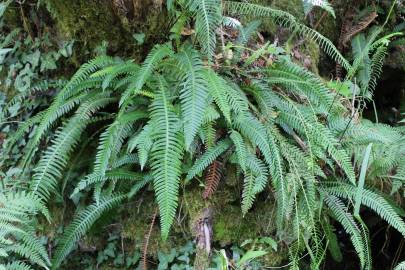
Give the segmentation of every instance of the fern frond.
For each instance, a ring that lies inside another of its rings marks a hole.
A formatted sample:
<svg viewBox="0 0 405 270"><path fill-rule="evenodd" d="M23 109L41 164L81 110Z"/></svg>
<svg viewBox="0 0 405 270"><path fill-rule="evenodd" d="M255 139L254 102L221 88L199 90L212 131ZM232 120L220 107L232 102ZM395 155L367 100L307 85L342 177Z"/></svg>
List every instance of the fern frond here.
<svg viewBox="0 0 405 270"><path fill-rule="evenodd" d="M192 0L188 2L189 9L195 12L195 25L196 35L204 53L211 59L215 52L216 40L216 35L215 37L216 29L220 26L222 19L222 15L221 13L222 9L222 5L221 1L217 0Z"/></svg>
<svg viewBox="0 0 405 270"><path fill-rule="evenodd" d="M203 121L204 113L207 103L208 92L207 85L203 76L203 72L204 67L199 55L198 52L188 46L178 54L177 58L183 70L181 81L180 98L184 128L185 144L186 150L189 150L191 144L198 130L201 126Z"/></svg>
<svg viewBox="0 0 405 270"><path fill-rule="evenodd" d="M230 117L231 108L227 98L226 87L224 87L225 81L220 77L212 70L211 69L207 69L204 73L204 77L208 85L208 87L209 93L212 97L225 118L228 122L229 123L231 123L231 115Z"/></svg>
<svg viewBox="0 0 405 270"><path fill-rule="evenodd" d="M128 143L128 151L131 152L136 148L137 148L141 170L144 168L148 159L148 156L153 144L152 135L153 135L155 131L155 127L153 123L149 121L149 123L145 125L141 131L130 139Z"/></svg>
<svg viewBox="0 0 405 270"><path fill-rule="evenodd" d="M133 122L124 122L118 116L117 119L101 134L95 161L94 172L95 173L103 176L108 169L110 169L110 165L112 157L115 157L118 153L124 140L129 134L132 130L132 126ZM141 112L136 112L137 114L134 118L134 122L146 116L146 114Z"/></svg>
<svg viewBox="0 0 405 270"><path fill-rule="evenodd" d="M298 22L295 17L288 13L283 11L251 3L244 2L224 1L224 10L231 14L236 15L251 15L257 17L269 17L275 20L275 22L292 30L297 31L302 34L316 41L324 50L330 57L339 63L347 70L350 68L350 64L347 61L336 48L331 41L319 33L312 29Z"/></svg>
<svg viewBox="0 0 405 270"><path fill-rule="evenodd" d="M211 164L223 153L230 147L231 143L229 139L225 139L220 141L216 144L216 145L210 148L200 157L195 161L193 166L189 169L186 179L187 181L190 180L195 177L195 176L200 174Z"/></svg>
<svg viewBox="0 0 405 270"><path fill-rule="evenodd" d="M57 130L55 139L52 142L41 158L36 168L34 169L35 173L32 180L30 190L33 193L41 197L45 201L49 198L50 194L55 191L58 179L60 178L74 148L77 144L83 131L87 125L87 121L95 111L115 100L111 98L110 99L108 91L97 95L90 96L90 100L84 103L78 110L76 115L68 121L64 127Z"/></svg>
<svg viewBox="0 0 405 270"><path fill-rule="evenodd" d="M79 212L74 218L72 222L66 229L61 239L57 246L54 257L52 261L52 269L58 269L63 261L68 255L71 251L76 243L91 227L97 219L101 217L102 214L116 206L126 198L126 196L120 195L116 195L116 196L105 198L100 199L99 203L95 203L90 205L85 209Z"/></svg>
<svg viewBox="0 0 405 270"><path fill-rule="evenodd" d="M284 213L286 206L287 194L284 185L283 162L280 156L278 147L271 135L263 124L251 114L247 114L243 115L239 115L235 120L235 127L254 145L258 147L263 155L270 172L272 179L274 188L276 189L276 195L278 199L277 203L278 211L278 215L280 219L285 216Z"/></svg>
<svg viewBox="0 0 405 270"><path fill-rule="evenodd" d="M0 193L0 249L2 253L6 258L11 255L18 255L18 257L23 258L27 264L16 264L12 267L30 267L28 264L36 264L40 266L44 269L49 269L50 263L47 252L44 246L37 237L35 233L34 222L33 216L42 211L49 221L49 214L47 209L41 200L36 196L32 194L24 192L18 192L14 194L10 192Z"/></svg>
<svg viewBox="0 0 405 270"><path fill-rule="evenodd" d="M203 198L206 199L210 198L215 192L222 177L222 165L219 161L215 160L208 166L205 178L206 179L206 183L204 191L202 195Z"/></svg>
<svg viewBox="0 0 405 270"><path fill-rule="evenodd" d="M15 261L15 262L10 263L4 266L5 267L4 270L34 270L29 265L24 262L19 261Z"/></svg>
<svg viewBox="0 0 405 270"><path fill-rule="evenodd" d="M246 159L247 171L245 174L244 185L242 196L242 214L245 215L252 206L254 202L256 194L257 194L264 190L265 186L268 181L268 173L267 169L265 165L262 161L252 154L248 154Z"/></svg>
<svg viewBox="0 0 405 270"><path fill-rule="evenodd" d="M368 265L368 270L371 266L371 262L367 260L370 256L367 254L368 248L368 244L362 236L362 234L359 228L354 220L352 215L348 211L342 202L336 197L332 195L328 195L325 197L325 201L334 217L343 227L350 236L351 241L359 257L362 268L366 268Z"/></svg>
<svg viewBox="0 0 405 270"><path fill-rule="evenodd" d="M169 231L174 219L178 202L178 198L181 170L181 163L183 152L183 139L179 130L179 119L173 109L173 105L169 101L166 85L162 78L159 77L159 91L156 95L150 107L151 119L159 127L154 135L154 144L151 151L151 168L154 179L154 187L159 208L161 224L161 229L163 240L168 237Z"/></svg>
<svg viewBox="0 0 405 270"><path fill-rule="evenodd" d="M241 168L245 173L246 169L246 161L247 151L245 143L241 135L237 131L233 130L232 131L230 135L230 138L235 146L236 151L238 158L239 164Z"/></svg>
<svg viewBox="0 0 405 270"><path fill-rule="evenodd" d="M104 176L96 173L89 174L81 180L79 182L73 192L71 196L71 197L92 185L103 183L108 180L115 180L113 181L121 180L132 181L136 180L141 181L142 177L143 176L139 173L133 172L123 169L113 169L115 170L107 171Z"/></svg>
<svg viewBox="0 0 405 270"><path fill-rule="evenodd" d="M128 88L122 95L119 104L121 106L126 102L127 102L130 97L137 92L141 90L145 83L149 78L162 60L166 57L172 55L173 53L172 49L166 44L162 45L156 45L150 52L143 63L140 69L136 75L135 83L133 88Z"/></svg>
<svg viewBox="0 0 405 270"><path fill-rule="evenodd" d="M403 235L405 236L405 223L392 206L383 197L378 194L366 189L363 189L361 199L361 204L366 206L370 208L374 211L390 225L399 231ZM330 182L325 182L324 190L329 194L343 198L354 200L356 196L357 188L354 186L346 183Z"/></svg>

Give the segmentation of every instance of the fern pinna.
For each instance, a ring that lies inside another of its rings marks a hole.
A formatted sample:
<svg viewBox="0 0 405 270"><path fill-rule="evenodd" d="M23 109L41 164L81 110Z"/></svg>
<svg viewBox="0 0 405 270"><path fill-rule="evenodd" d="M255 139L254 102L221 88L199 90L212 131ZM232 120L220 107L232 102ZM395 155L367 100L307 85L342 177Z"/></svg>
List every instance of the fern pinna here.
<svg viewBox="0 0 405 270"><path fill-rule="evenodd" d="M99 57L84 64L57 95L49 108L35 116L27 125L38 125L27 147L29 154L23 161L23 165L32 162L42 138L57 125L54 138L39 159L29 187L30 194L41 204L47 202L59 189L59 183L77 147L92 127L101 125L90 173L75 183L72 196L85 191L92 195L92 204L77 213L57 245L52 264L53 269L57 269L72 250L75 244L104 212L131 198L140 190L149 184L153 187L158 206L162 238L166 240L174 223L183 185L191 185L206 172L207 181L205 191L201 190L204 197L214 196L221 176L220 168L232 164L238 167L238 179L242 188L240 196L242 214L246 215L254 205L257 195L263 192L271 194L276 211L276 224L280 241L291 243L290 254L295 266L302 252L309 252L314 268L322 262L327 246L321 235L323 230L331 239L334 231L321 225L331 217L341 223L350 236L363 268L371 268L371 262L367 231L359 217L351 215L349 206L356 194L358 161L370 140L380 143L375 149L385 153L384 162L374 157L371 162L376 170L368 173L368 177L385 175L398 167L397 174L404 174L404 151L397 151L395 158L385 151L391 141L403 146L403 132L383 126L365 122L347 120L348 110L338 94L328 87L321 78L290 60L287 54L261 50L254 52L238 45L239 53L251 54L251 60L241 64L239 59L226 59L226 65L213 58L216 51L216 30L229 19L222 14L247 14L251 16L269 16L282 25L307 37L318 41L330 56L348 70L348 81L356 74L359 60L352 67L325 37L304 25L285 12L244 2L201 0L187 2L184 8L194 16L197 43L184 42L175 46L171 43L156 45L141 64L105 56ZM405 227L394 206L377 193L364 188L360 202L373 210L404 235ZM33 257L35 263L48 268L50 263L42 253ZM252 64L258 58L271 56L274 62L260 66ZM248 31L242 31L241 44L246 44ZM381 49L374 65L380 68ZM30 126L24 126L17 134L21 136ZM390 135L390 142L384 141L385 133ZM373 77L367 81L375 84ZM366 136L355 136L360 133Z"/></svg>

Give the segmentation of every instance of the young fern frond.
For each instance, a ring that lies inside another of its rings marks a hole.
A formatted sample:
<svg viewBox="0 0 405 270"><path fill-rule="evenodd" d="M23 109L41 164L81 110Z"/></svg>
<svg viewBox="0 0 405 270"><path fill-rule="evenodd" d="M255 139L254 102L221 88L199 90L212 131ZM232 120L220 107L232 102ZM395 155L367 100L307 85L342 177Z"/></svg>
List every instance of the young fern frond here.
<svg viewBox="0 0 405 270"><path fill-rule="evenodd" d="M159 89L150 107L151 119L159 127L154 134L154 144L151 151L151 161L150 165L154 179L154 187L159 208L161 224L161 232L163 239L167 238L176 213L180 180L183 151L183 140L182 135L179 129L179 124L180 120L173 109L173 105L170 103L167 91L168 91L163 78L159 77Z"/></svg>
<svg viewBox="0 0 405 270"><path fill-rule="evenodd" d="M52 260L52 269L59 269L60 266L65 259L72 250L77 241L89 230L94 223L98 219L106 212L114 207L123 201L127 197L122 195L117 195L110 197L102 197L98 203L94 203L90 205L85 209L77 213L72 222L66 229L56 248L55 254Z"/></svg>

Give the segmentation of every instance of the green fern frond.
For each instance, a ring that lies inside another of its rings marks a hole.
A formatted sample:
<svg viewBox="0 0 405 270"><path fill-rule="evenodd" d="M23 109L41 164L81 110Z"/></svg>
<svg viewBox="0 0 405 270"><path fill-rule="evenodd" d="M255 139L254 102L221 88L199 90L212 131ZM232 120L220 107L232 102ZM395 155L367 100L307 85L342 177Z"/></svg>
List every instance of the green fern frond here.
<svg viewBox="0 0 405 270"><path fill-rule="evenodd" d="M368 249L368 244L362 236L361 231L352 216L342 202L336 197L332 195L328 195L325 197L325 201L334 217L343 227L350 236L351 241L359 257L362 269L370 269L372 263L367 259L370 257L367 253Z"/></svg>
<svg viewBox="0 0 405 270"><path fill-rule="evenodd" d="M77 144L83 131L87 125L87 121L95 111L115 100L115 99L109 97L109 92L105 92L98 95L93 95L89 97L89 101L85 102L78 110L76 115L68 121L64 127L57 130L55 139L52 142L41 158L37 166L34 170L35 172L31 184L30 191L40 197L45 201L49 198L50 194L56 190L57 180L62 177L62 172L66 165L74 148Z"/></svg>
<svg viewBox="0 0 405 270"><path fill-rule="evenodd" d="M257 194L264 190L265 186L268 181L268 174L267 169L265 165L262 161L252 154L247 154L246 161L247 171L245 174L244 185L242 195L242 214L245 215L252 206L254 202L256 194Z"/></svg>
<svg viewBox="0 0 405 270"><path fill-rule="evenodd" d="M231 108L227 98L226 87L223 85L227 83L212 70L211 69L207 69L203 74L206 81L208 85L209 94L213 99L225 118L230 124L231 122Z"/></svg>
<svg viewBox="0 0 405 270"><path fill-rule="evenodd" d="M123 169L113 169L115 170L107 171L104 176L96 173L89 174L81 180L79 182L76 187L72 193L71 197L72 197L81 191L93 185L103 183L107 181L108 180L112 180L116 181L119 180L134 181L142 179L142 175L139 173L134 172Z"/></svg>
<svg viewBox="0 0 405 270"><path fill-rule="evenodd" d="M366 206L370 208L374 211L390 225L400 232L401 234L405 236L405 223L395 210L387 201L387 200L378 194L366 189L363 189L361 199L361 204ZM354 186L346 183L334 182L325 182L324 189L327 193L332 195L351 200L354 200L356 196L357 188Z"/></svg>
<svg viewBox="0 0 405 270"><path fill-rule="evenodd" d="M298 22L295 17L288 13L283 11L251 3L244 2L224 1L224 10L229 13L235 15L251 15L257 17L269 17L275 20L275 22L292 30L297 31L302 34L308 37L317 42L324 50L329 56L343 66L346 70L350 70L350 65L347 61L335 47L332 42L316 31Z"/></svg>
<svg viewBox="0 0 405 270"><path fill-rule="evenodd" d="M204 112L207 105L208 92L207 85L203 76L203 72L204 66L197 51L188 46L187 45L177 56L178 61L184 71L183 72L181 80L180 98L184 128L185 144L186 150L189 150L190 146L203 122Z"/></svg>
<svg viewBox="0 0 405 270"><path fill-rule="evenodd" d="M178 202L178 196L180 180L183 151L183 139L179 129L179 118L174 111L173 106L169 100L166 86L163 78L159 77L159 91L156 95L150 107L151 119L159 127L154 134L154 144L151 151L151 168L154 179L154 187L159 208L161 224L161 232L164 240L168 237L169 231L174 219Z"/></svg>
<svg viewBox="0 0 405 270"><path fill-rule="evenodd" d="M371 93L372 94L377 85L377 80L381 75L382 70L384 62L384 60L387 54L387 46L383 45L380 45L376 50L371 59L371 72L369 82L366 88L366 91Z"/></svg>
<svg viewBox="0 0 405 270"><path fill-rule="evenodd" d="M114 122L101 134L98 149L96 156L94 171L96 174L103 175L110 167L110 162L116 158L121 148L124 141L129 135L132 131L132 127L135 122L139 120L147 117L147 112L137 111L138 110L130 112L120 113Z"/></svg>
<svg viewBox="0 0 405 270"><path fill-rule="evenodd" d="M166 57L172 55L173 53L172 49L166 44L162 45L156 45L150 52L143 63L141 67L136 75L135 83L133 88L128 88L122 95L119 104L121 106L128 101L129 98L135 93L141 90L145 83L149 78L162 60Z"/></svg>
<svg viewBox="0 0 405 270"><path fill-rule="evenodd" d="M196 35L204 53L211 59L215 52L216 42L216 29L220 26L222 19L222 5L221 1L217 0L192 0L188 2L188 8L194 12L195 12L195 25Z"/></svg>
<svg viewBox="0 0 405 270"><path fill-rule="evenodd" d="M10 263L4 266L4 270L34 270L29 265L24 262L19 261L15 261L15 262ZM1 264L0 266L1 268Z"/></svg>
<svg viewBox="0 0 405 270"><path fill-rule="evenodd" d="M80 68L66 85L60 94L57 95L56 100L59 102L63 101L69 98L73 95L74 91L73 90L84 81L89 78L89 76L97 70L106 66L116 63L116 59L108 56L100 56L82 65Z"/></svg>
<svg viewBox="0 0 405 270"><path fill-rule="evenodd" d="M285 211L287 204L287 191L285 188L283 166L283 161L280 155L278 147L271 134L263 124L259 122L259 120L249 113L244 115L239 115L235 120L235 127L254 145L258 147L263 155L267 165L268 165L273 184L273 186L276 190L278 217L279 221L277 225L281 226L281 220L283 220L285 216Z"/></svg>
<svg viewBox="0 0 405 270"><path fill-rule="evenodd" d="M90 205L85 209L77 213L72 222L66 229L61 239L57 246L54 257L52 260L52 269L58 269L63 261L68 255L72 250L77 241L89 230L94 223L99 218L107 211L111 209L123 201L127 197L122 195L116 195L112 197L102 198L101 197L99 203L94 203Z"/></svg>
<svg viewBox="0 0 405 270"><path fill-rule="evenodd" d="M149 122L148 124L144 126L142 130L131 138L128 143L128 152L132 152L136 147L138 151L139 163L140 161L141 171L144 168L148 159L148 156L153 144L153 141L152 136L155 132L155 127L153 123Z"/></svg>
<svg viewBox="0 0 405 270"><path fill-rule="evenodd" d="M230 135L230 138L235 146L236 152L238 157L238 161L241 168L245 173L246 169L246 161L247 151L245 143L241 135L237 131L233 130L232 131Z"/></svg>
<svg viewBox="0 0 405 270"><path fill-rule="evenodd" d="M50 263L47 252L44 246L37 237L35 233L34 222L34 215L41 212L46 216L48 220L50 219L48 211L42 201L36 196L32 194L24 192L11 193L11 192L0 193L0 249L6 259L11 255L23 258L26 263L28 263L23 265L29 268L28 264L36 264L40 266L44 269L49 269ZM14 267L24 267L21 265L15 264Z"/></svg>
<svg viewBox="0 0 405 270"><path fill-rule="evenodd" d="M189 169L186 179L188 181L195 177L195 176L200 174L215 160L231 146L231 143L229 139L225 139L220 141L216 144L217 145L211 147L200 157L195 161L193 166Z"/></svg>

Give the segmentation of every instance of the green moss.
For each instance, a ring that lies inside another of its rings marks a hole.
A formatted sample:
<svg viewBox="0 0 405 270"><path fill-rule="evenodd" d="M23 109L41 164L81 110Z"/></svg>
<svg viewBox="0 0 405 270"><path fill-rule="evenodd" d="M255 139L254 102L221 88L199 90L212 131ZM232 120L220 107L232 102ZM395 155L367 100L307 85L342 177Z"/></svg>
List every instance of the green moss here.
<svg viewBox="0 0 405 270"><path fill-rule="evenodd" d="M142 250L145 236L148 232L153 214L157 206L155 200L153 193L144 194L143 201L138 205L133 205L133 207L128 209L128 211L123 218L122 223L123 227L122 236L127 239L133 242L132 250ZM173 248L185 245L188 239L184 238L183 229L178 223L174 222L169 237L166 241L162 241L159 222L159 217L157 217L150 236L148 248L148 255L157 258L157 251L165 252L168 253Z"/></svg>
<svg viewBox="0 0 405 270"><path fill-rule="evenodd" d="M304 14L303 5L301 0L252 0L251 3L259 4L260 5L270 7L274 9L277 9L288 12L296 18L301 21L304 19ZM261 31L267 33L272 34L276 34L278 27L271 18L261 18Z"/></svg>
<svg viewBox="0 0 405 270"><path fill-rule="evenodd" d="M194 270L207 270L210 264L210 259L209 254L207 254L206 250L197 248L196 253L196 255L194 263Z"/></svg>
<svg viewBox="0 0 405 270"><path fill-rule="evenodd" d="M128 33L125 33L117 16L114 14L112 5L110 1L84 0L75 0L69 1L69 4L62 0L49 0L49 8L56 22L59 32L68 39L76 39L83 47L93 48L98 45L104 40L108 41L113 49L117 49L127 42Z"/></svg>

